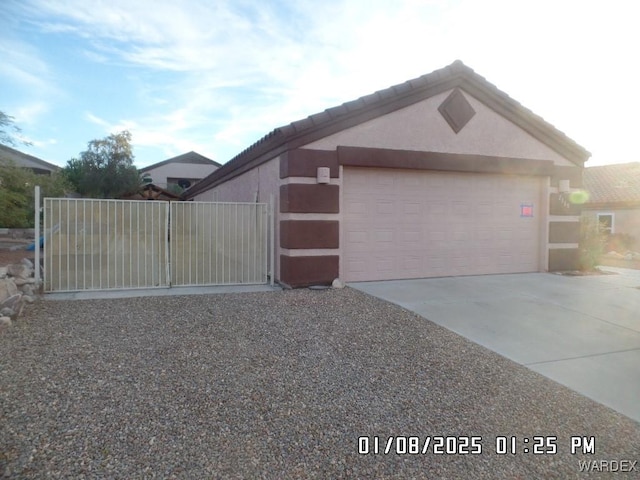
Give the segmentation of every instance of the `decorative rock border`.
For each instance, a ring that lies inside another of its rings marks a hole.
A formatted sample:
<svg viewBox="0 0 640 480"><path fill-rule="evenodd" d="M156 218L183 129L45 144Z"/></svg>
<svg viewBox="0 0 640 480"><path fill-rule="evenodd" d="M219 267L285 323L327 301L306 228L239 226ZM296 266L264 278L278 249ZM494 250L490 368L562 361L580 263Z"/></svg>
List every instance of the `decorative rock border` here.
<svg viewBox="0 0 640 480"><path fill-rule="evenodd" d="M21 263L8 265L0 268L0 332L6 330L21 314L25 304L34 302L37 294L38 286L34 277L34 264L28 258L23 258Z"/></svg>

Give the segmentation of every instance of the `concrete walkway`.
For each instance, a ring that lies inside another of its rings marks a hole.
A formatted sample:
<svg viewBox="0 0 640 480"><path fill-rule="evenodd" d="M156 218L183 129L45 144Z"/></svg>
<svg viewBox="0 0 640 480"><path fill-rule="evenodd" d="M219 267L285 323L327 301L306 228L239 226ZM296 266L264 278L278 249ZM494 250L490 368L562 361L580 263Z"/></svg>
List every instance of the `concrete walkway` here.
<svg viewBox="0 0 640 480"><path fill-rule="evenodd" d="M192 295L200 295L230 293L246 293L255 292L278 291L283 290L279 285L260 284L256 285L232 285L177 287L145 288L133 289L91 290L72 292L48 293L42 297L46 300L53 301L76 300L111 299L163 296Z"/></svg>
<svg viewBox="0 0 640 480"><path fill-rule="evenodd" d="M351 287L399 305L422 316L640 422L640 271L607 267L602 267L612 275L574 277L543 273L480 276L351 283Z"/></svg>

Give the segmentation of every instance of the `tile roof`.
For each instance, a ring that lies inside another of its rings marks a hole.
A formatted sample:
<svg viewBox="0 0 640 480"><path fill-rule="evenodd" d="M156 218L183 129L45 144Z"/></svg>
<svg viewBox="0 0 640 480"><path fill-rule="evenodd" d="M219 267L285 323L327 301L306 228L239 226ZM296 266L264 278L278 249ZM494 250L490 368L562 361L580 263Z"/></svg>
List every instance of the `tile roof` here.
<svg viewBox="0 0 640 480"><path fill-rule="evenodd" d="M59 170L61 167L20 151L5 145L0 145L0 159L6 159L10 160L20 167L32 168L53 172Z"/></svg>
<svg viewBox="0 0 640 480"><path fill-rule="evenodd" d="M179 155L157 163L139 169L140 172L145 172L171 163L190 164L201 164L212 165L220 167L219 163L193 151L187 153Z"/></svg>
<svg viewBox="0 0 640 480"><path fill-rule="evenodd" d="M601 166L597 166L585 168L583 176L584 187L589 193L589 199L585 206L590 206L618 204L621 206L635 204L640 205L640 162Z"/></svg>
<svg viewBox="0 0 640 480"><path fill-rule="evenodd" d="M275 129L233 158L219 169L201 181L185 193L185 198L192 198L197 194L249 170L289 149L296 148L326 136L411 105L437 94L456 87L464 90L573 162L581 166L589 158L590 153L543 119L521 105L459 60L455 60L451 65L397 85L369 94Z"/></svg>

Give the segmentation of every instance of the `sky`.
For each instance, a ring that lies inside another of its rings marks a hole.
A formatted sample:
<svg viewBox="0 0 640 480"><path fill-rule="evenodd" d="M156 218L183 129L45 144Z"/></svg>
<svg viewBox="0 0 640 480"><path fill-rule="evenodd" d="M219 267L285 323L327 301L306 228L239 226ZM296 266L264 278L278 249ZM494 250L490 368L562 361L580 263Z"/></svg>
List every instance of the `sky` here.
<svg viewBox="0 0 640 480"><path fill-rule="evenodd" d="M640 3L630 0L322 0L43 0L1 0L0 5L0 111L12 116L31 146L19 145L19 150L61 166L87 148L88 141L127 129L132 133L136 167L140 168L192 150L223 164L275 128L323 110L439 69L458 59L592 153L588 166L640 161L636 144L640 112L640 27Z"/></svg>

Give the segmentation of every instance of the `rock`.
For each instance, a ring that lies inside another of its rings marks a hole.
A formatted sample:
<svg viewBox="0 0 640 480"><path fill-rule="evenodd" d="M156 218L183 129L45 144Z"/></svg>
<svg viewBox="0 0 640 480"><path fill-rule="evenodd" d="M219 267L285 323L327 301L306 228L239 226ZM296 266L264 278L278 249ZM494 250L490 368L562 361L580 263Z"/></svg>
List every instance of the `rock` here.
<svg viewBox="0 0 640 480"><path fill-rule="evenodd" d="M20 293L16 293L18 294L13 295L5 300L0 304L0 309L9 308L16 312L16 316L19 316L21 314L23 306L23 300L22 302L23 295Z"/></svg>
<svg viewBox="0 0 640 480"><path fill-rule="evenodd" d="M628 261L633 260L633 255L632 253L628 253L624 255L624 259Z"/></svg>
<svg viewBox="0 0 640 480"><path fill-rule="evenodd" d="M34 269L34 265L32 261L31 260L27 258L23 258L20 263L26 266L30 269L32 270Z"/></svg>
<svg viewBox="0 0 640 480"><path fill-rule="evenodd" d="M2 332L6 330L12 325L12 321L11 318L4 316L0 316L0 332Z"/></svg>
<svg viewBox="0 0 640 480"><path fill-rule="evenodd" d="M7 317L13 319L17 316L15 311L12 309L8 307L5 307L0 310L0 316Z"/></svg>
<svg viewBox="0 0 640 480"><path fill-rule="evenodd" d="M0 280L0 304L7 299L12 296L18 293L18 289L14 281L14 279L10 278L7 278Z"/></svg>
<svg viewBox="0 0 640 480"><path fill-rule="evenodd" d="M8 272L8 268L5 266L1 267L0 268L0 279L2 279L6 277Z"/></svg>
<svg viewBox="0 0 640 480"><path fill-rule="evenodd" d="M345 285L343 281L338 278L336 278L332 283L332 287L335 288L339 289L344 288Z"/></svg>
<svg viewBox="0 0 640 480"><path fill-rule="evenodd" d="M21 286L29 284L35 284L36 282L35 278L31 277L27 278L17 277L13 280L17 286Z"/></svg>
<svg viewBox="0 0 640 480"><path fill-rule="evenodd" d="M24 295L28 295L34 297L36 293L33 284L26 284L21 287L21 290Z"/></svg>
<svg viewBox="0 0 640 480"><path fill-rule="evenodd" d="M8 267L8 275L18 278L22 278L25 279L30 278L33 274L33 268L29 268L29 267L23 264L10 264Z"/></svg>
<svg viewBox="0 0 640 480"><path fill-rule="evenodd" d="M28 295L23 295L22 300L27 303L31 304L35 302L35 300L32 296Z"/></svg>

